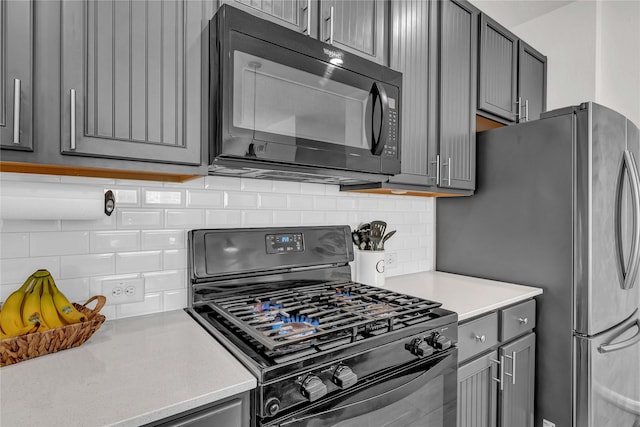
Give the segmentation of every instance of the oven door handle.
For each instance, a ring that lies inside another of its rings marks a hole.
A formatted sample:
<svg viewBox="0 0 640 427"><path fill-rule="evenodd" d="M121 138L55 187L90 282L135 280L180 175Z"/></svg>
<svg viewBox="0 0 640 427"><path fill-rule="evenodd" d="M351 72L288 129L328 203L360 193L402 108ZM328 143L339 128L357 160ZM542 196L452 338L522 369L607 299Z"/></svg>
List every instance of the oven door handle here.
<svg viewBox="0 0 640 427"><path fill-rule="evenodd" d="M366 397L360 400L327 409L322 409L333 400L318 402L315 409L309 408L301 414L292 416L280 422L276 421L273 425L283 427L298 423L302 421L314 418L328 421L349 419L363 415L375 409L384 407L399 401L404 397L416 391L438 377L444 374L449 370L453 373L457 372L457 353L451 353L434 364L429 366L427 370L405 383L370 397ZM361 384L356 391L352 388L346 391L343 395L353 395L367 388L379 385L385 381L398 376L401 372L396 373L377 379L374 384ZM457 384L452 386L452 390L456 389Z"/></svg>

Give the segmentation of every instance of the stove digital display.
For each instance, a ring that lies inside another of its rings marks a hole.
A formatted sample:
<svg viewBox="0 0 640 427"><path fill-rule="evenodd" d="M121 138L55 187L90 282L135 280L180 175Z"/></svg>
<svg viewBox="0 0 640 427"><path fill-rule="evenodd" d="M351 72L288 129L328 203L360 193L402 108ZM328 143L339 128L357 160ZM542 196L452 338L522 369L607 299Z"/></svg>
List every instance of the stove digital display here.
<svg viewBox="0 0 640 427"><path fill-rule="evenodd" d="M302 252L304 247L303 242L303 237L302 233L295 233L291 234L270 234L266 235L266 248L268 254L272 254L296 252Z"/></svg>

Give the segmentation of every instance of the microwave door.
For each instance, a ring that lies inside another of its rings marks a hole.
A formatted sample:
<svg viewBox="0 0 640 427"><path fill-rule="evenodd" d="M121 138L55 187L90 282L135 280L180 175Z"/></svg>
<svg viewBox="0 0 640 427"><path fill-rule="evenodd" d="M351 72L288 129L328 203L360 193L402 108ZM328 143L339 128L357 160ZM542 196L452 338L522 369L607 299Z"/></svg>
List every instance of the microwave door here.
<svg viewBox="0 0 640 427"><path fill-rule="evenodd" d="M262 41L240 33L232 33L230 59L222 80L222 90L227 92L228 101L225 107L227 131L222 132L222 155L253 156L265 160L380 172L380 156L389 134L389 120L384 118L388 113L390 103L395 103L397 88L378 83L373 79L309 56L298 54L280 46Z"/></svg>

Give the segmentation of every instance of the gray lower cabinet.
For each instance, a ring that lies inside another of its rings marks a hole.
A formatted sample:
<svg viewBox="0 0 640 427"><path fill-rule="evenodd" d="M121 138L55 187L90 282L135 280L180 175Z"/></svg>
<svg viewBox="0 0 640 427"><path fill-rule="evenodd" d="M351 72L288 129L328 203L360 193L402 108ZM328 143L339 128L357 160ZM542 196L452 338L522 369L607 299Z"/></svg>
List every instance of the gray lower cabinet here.
<svg viewBox="0 0 640 427"><path fill-rule="evenodd" d="M485 14L480 14L480 29L478 83L478 113L491 119L506 123L520 122L537 119L546 109L546 57L534 49L498 23Z"/></svg>
<svg viewBox="0 0 640 427"><path fill-rule="evenodd" d="M200 124L202 103L201 68L203 7L201 1L174 0L121 2L123 1L62 1L61 19L62 41L61 86L62 152L67 154L197 165L201 163L202 134Z"/></svg>
<svg viewBox="0 0 640 427"><path fill-rule="evenodd" d="M152 423L146 425L145 427L210 427L214 426L227 427L248 427L250 423L249 395L246 391L245 393L222 400L218 402L183 413Z"/></svg>
<svg viewBox="0 0 640 427"><path fill-rule="evenodd" d="M429 186L433 192L447 193L452 190L475 190L475 131L477 59L477 24L478 10L465 0L448 0L440 2L426 2L418 0L391 1L391 34L390 57L391 67L403 72L402 137L402 174L390 178L389 184Z"/></svg>
<svg viewBox="0 0 640 427"><path fill-rule="evenodd" d="M220 4L226 3L243 10L286 27L334 45L339 48L382 64L387 64L387 32L388 2L383 0L221 0Z"/></svg>
<svg viewBox="0 0 640 427"><path fill-rule="evenodd" d="M0 4L0 138L0 144L3 149L33 150L32 113L33 99L32 95L33 35L33 1L29 0L18 1L14 0L8 1L3 0Z"/></svg>
<svg viewBox="0 0 640 427"><path fill-rule="evenodd" d="M535 333L531 331L535 326L535 300L529 300L461 324L459 328L458 411L458 427L533 427L535 379Z"/></svg>

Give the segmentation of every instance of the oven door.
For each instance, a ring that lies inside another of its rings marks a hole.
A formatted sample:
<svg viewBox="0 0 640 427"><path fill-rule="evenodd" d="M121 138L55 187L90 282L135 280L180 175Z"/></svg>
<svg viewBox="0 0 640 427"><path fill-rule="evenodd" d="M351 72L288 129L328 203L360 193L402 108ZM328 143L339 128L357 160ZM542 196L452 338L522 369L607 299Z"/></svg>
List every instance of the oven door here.
<svg viewBox="0 0 640 427"><path fill-rule="evenodd" d="M223 77L220 81L222 97L222 133L216 155L316 167L325 167L363 172L394 174L399 173L398 124L399 88L318 59L238 31L231 31L221 60Z"/></svg>
<svg viewBox="0 0 640 427"><path fill-rule="evenodd" d="M318 427L322 426L349 427L375 426L430 427L456 427L457 367L457 349L453 349L428 359L418 361L371 379L360 382L354 387L315 403L284 417L258 425L273 427Z"/></svg>

